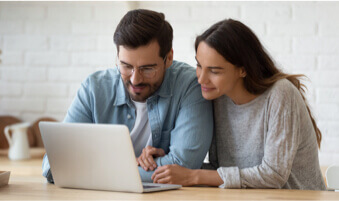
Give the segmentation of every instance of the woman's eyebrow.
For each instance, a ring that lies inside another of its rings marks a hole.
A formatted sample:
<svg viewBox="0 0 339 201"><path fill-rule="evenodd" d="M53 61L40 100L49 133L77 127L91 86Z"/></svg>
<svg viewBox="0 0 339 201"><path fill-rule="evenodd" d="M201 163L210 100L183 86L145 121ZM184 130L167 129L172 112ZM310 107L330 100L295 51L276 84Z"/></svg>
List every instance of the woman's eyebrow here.
<svg viewBox="0 0 339 201"><path fill-rule="evenodd" d="M196 57L195 55L195 59L198 64L200 64Z"/></svg>
<svg viewBox="0 0 339 201"><path fill-rule="evenodd" d="M218 66L209 66L206 68L212 69L213 71L213 69L217 70L221 70L225 68ZM199 65L200 65L200 64L197 58L195 57L196 60Z"/></svg>
<svg viewBox="0 0 339 201"><path fill-rule="evenodd" d="M206 68L219 70L225 69L224 68L217 66L209 66Z"/></svg>

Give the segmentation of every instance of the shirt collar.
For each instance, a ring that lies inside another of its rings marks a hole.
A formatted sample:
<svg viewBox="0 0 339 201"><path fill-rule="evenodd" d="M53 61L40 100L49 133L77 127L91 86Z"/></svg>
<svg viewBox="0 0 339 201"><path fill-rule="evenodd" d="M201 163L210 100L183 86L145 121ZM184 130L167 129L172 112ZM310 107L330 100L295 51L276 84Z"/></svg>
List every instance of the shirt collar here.
<svg viewBox="0 0 339 201"><path fill-rule="evenodd" d="M118 77L119 81L117 85L115 89L114 87L113 90L116 90L116 98L114 102L115 107L116 106L119 106L125 104L131 104L131 103L128 92L126 90L122 79L120 73Z"/></svg>
<svg viewBox="0 0 339 201"><path fill-rule="evenodd" d="M173 64L168 68L167 67L165 74L164 79L160 87L159 88L151 97L160 96L165 98L167 97L171 97L172 95L174 80L171 80L173 76L171 74L171 68Z"/></svg>

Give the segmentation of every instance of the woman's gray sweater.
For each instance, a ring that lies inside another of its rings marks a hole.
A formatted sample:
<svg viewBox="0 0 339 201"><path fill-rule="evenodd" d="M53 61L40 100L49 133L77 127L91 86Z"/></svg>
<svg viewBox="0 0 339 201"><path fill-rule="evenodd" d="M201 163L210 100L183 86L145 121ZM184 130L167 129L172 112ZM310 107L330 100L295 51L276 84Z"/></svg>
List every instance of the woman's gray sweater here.
<svg viewBox="0 0 339 201"><path fill-rule="evenodd" d="M215 133L210 150L209 155L210 164L205 164L203 168L211 169L216 169L225 183L220 188L276 188L297 189L324 190L325 186L319 165L317 141L313 126L305 104L298 90L290 81L284 79L277 82L268 90L250 102L242 105L235 105L232 100L226 96L222 96L214 101L215 129Z"/></svg>

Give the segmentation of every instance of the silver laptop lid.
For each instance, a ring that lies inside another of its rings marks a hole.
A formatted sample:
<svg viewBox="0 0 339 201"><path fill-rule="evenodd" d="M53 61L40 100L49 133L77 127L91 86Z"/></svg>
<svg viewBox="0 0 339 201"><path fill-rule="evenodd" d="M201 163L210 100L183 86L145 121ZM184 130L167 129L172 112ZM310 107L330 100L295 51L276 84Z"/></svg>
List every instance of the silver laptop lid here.
<svg viewBox="0 0 339 201"><path fill-rule="evenodd" d="M130 137L128 128L123 125L99 124L67 123L45 122L40 122L39 125L43 140L49 160L55 184L61 187L104 190L136 192L142 193L143 189Z"/></svg>

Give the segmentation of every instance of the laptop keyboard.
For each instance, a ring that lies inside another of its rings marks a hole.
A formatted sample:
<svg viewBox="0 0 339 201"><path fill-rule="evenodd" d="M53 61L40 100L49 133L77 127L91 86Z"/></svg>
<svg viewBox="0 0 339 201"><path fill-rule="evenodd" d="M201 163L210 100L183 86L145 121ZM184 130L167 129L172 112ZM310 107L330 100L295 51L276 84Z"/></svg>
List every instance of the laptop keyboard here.
<svg viewBox="0 0 339 201"><path fill-rule="evenodd" d="M147 185L143 185L144 190L145 189L156 188L162 187L160 186L153 186Z"/></svg>

